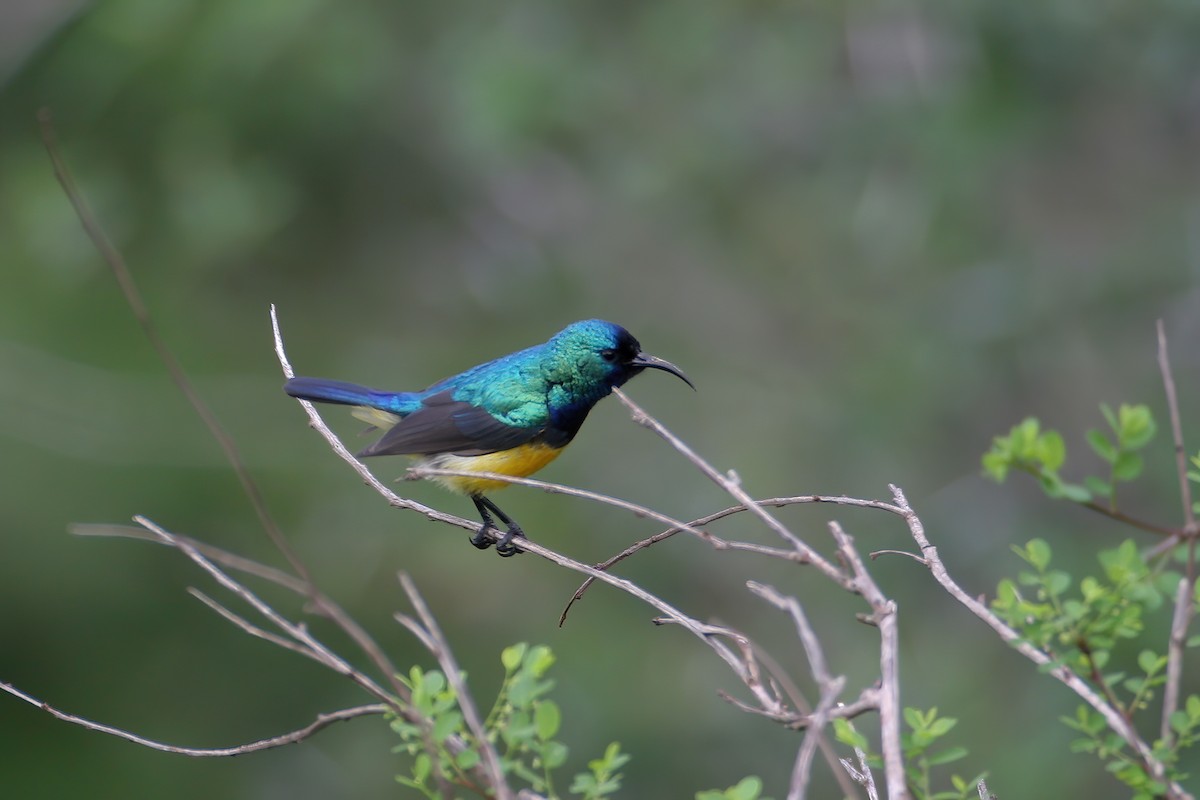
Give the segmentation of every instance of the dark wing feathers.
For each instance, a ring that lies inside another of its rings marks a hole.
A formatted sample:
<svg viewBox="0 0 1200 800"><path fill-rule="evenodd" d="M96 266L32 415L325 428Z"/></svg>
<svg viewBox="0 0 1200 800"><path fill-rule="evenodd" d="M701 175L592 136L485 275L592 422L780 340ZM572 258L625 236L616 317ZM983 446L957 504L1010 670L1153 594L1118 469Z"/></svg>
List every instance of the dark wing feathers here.
<svg viewBox="0 0 1200 800"><path fill-rule="evenodd" d="M461 455L481 455L508 449L528 442L543 431L540 427L523 428L509 425L497 419L485 410L465 402L453 400L448 390L424 399L422 408L406 416L373 444L359 452L360 457L401 454L420 455L439 453L453 453Z"/></svg>

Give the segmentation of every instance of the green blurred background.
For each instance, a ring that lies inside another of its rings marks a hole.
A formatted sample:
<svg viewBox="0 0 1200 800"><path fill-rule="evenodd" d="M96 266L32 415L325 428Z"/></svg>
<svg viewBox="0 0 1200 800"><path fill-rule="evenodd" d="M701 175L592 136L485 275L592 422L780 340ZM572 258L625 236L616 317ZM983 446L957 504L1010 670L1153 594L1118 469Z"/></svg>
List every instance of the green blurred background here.
<svg viewBox="0 0 1200 800"><path fill-rule="evenodd" d="M499 648L520 640L551 644L574 772L615 739L631 754L624 797L682 797L756 773L782 798L799 737L719 700L736 682L708 651L627 597L596 588L560 631L556 618L578 579L533 557L502 561L412 514L391 511L327 450L280 388L266 309L275 302L298 370L405 390L541 339L578 317L612 318L691 375L699 393L656 373L636 380L629 392L721 468L736 468L753 494L842 493L883 498L890 480L904 486L951 570L972 593L1019 569L1008 545L1043 535L1069 567L1094 570L1091 549L1127 535L1109 521L1053 506L1022 482L998 488L979 477L978 458L992 436L1031 412L1066 432L1075 476L1094 466L1081 443L1101 401L1163 404L1154 359L1153 320L1166 320L1188 428L1200 396L1200 147L1200 15L1190 2L914 3L655 2L404 3L315 0L6 0L0 18L0 676L63 709L185 746L231 745L303 726L319 712L364 702L349 683L232 628L183 592L188 584L216 590L178 555L143 543L70 538L69 522L123 522L135 513L241 553L278 563L217 447L165 375L55 182L36 133L35 110L53 107L65 154L104 225L127 257L166 339L240 445L274 512L322 585L372 631L399 664L432 663L390 617L405 606L394 573L413 573L485 703L499 681ZM1067 753L1074 698L1007 649L938 590L921 566L895 557L874 562L875 576L901 607L903 700L961 719L954 737L972 751L958 772L990 771L999 797L1127 796L1089 757ZM394 737L375 719L342 724L301 745L228 761L158 754L68 725L0 696L0 794L6 797L402 798ZM853 621L862 606L830 589L813 572L722 553L680 536L626 564L622 572L697 615L742 626L805 674L790 625L743 590L748 577L769 581L806 601L850 697L876 676L876 632ZM720 492L608 401L546 478L634 499L689 519L729 504ZM598 561L659 528L605 507L513 488L501 500L535 538L582 560ZM825 521L835 514L866 549L910 546L897 520L848 510L801 506L780 516L826 550ZM1146 516L1172 523L1178 514L1169 443L1152 445L1147 485L1126 501ZM467 516L470 504L428 485L401 485L413 498ZM745 519L716 530L771 541ZM335 408L328 418L351 439L359 425ZM824 767L815 797L834 796ZM351 652L319 619L313 629ZM371 464L390 479L402 462Z"/></svg>

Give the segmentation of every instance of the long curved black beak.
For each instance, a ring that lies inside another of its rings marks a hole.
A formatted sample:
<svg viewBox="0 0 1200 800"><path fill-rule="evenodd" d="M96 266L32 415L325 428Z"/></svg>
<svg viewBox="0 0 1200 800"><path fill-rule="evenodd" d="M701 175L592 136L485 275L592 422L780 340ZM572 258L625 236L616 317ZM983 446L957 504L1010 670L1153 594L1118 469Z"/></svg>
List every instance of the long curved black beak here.
<svg viewBox="0 0 1200 800"><path fill-rule="evenodd" d="M670 362L652 355L647 354L643 352L639 352L630 363L631 366L639 368L650 368L659 369L670 373L681 379L694 390L696 388L687 376L676 366Z"/></svg>

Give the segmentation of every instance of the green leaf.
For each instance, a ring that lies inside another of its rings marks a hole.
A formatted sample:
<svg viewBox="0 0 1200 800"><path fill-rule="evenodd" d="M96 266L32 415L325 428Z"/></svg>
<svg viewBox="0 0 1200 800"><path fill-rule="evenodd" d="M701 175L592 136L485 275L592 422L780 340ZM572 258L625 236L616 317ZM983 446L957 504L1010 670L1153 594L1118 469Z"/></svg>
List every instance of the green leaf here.
<svg viewBox="0 0 1200 800"><path fill-rule="evenodd" d="M905 707L902 712L904 720L908 726L914 730L920 730L925 726L926 722L925 718L919 709L912 707Z"/></svg>
<svg viewBox="0 0 1200 800"><path fill-rule="evenodd" d="M838 718L833 721L835 737L838 741L851 747L856 747L866 752L869 748L869 743L866 737L855 729L850 722L844 719Z"/></svg>
<svg viewBox="0 0 1200 800"><path fill-rule="evenodd" d="M510 673L516 670L520 665L524 658L526 650L528 646L526 643L520 643L504 648L501 654L501 660L506 672Z"/></svg>
<svg viewBox="0 0 1200 800"><path fill-rule="evenodd" d="M1033 539L1028 542L1025 549L1024 556L1030 565L1041 571L1047 568L1051 560L1052 552L1047 542L1041 539Z"/></svg>
<svg viewBox="0 0 1200 800"><path fill-rule="evenodd" d="M931 766L943 765L949 763L959 760L967 756L969 751L964 747L951 747L927 758L926 761Z"/></svg>
<svg viewBox="0 0 1200 800"><path fill-rule="evenodd" d="M1112 484L1096 476L1088 476L1084 478L1084 485L1095 495L1107 498L1111 498L1113 491Z"/></svg>
<svg viewBox="0 0 1200 800"><path fill-rule="evenodd" d="M1056 597L1062 594L1069 589L1072 582L1071 576L1066 572L1059 570L1048 571L1045 577L1044 586L1049 594Z"/></svg>
<svg viewBox="0 0 1200 800"><path fill-rule="evenodd" d="M1127 451L1122 451L1117 458L1112 469L1114 479L1122 481L1132 481L1140 475L1144 468L1144 461L1140 455Z"/></svg>
<svg viewBox="0 0 1200 800"><path fill-rule="evenodd" d="M1062 482L1058 488L1060 496L1070 501L1078 503L1086 503L1092 500L1092 493L1083 485Z"/></svg>
<svg viewBox="0 0 1200 800"><path fill-rule="evenodd" d="M1138 664L1142 671L1149 675L1155 674L1165 666L1167 660L1166 657L1160 657L1151 650L1142 650L1138 657Z"/></svg>
<svg viewBox="0 0 1200 800"><path fill-rule="evenodd" d="M1104 433L1097 429L1089 429L1086 434L1086 438L1093 451L1105 461L1111 463L1117 458L1117 449L1115 446Z"/></svg>
<svg viewBox="0 0 1200 800"><path fill-rule="evenodd" d="M1038 438L1036 448L1037 458L1046 470L1057 472L1064 462L1066 454L1064 441L1061 435L1055 431L1048 431Z"/></svg>
<svg viewBox="0 0 1200 800"><path fill-rule="evenodd" d="M556 658L549 647L542 645L537 645L531 649L527 663L527 668L531 671L534 676L539 678L543 676L555 662Z"/></svg>
<svg viewBox="0 0 1200 800"><path fill-rule="evenodd" d="M462 770L469 770L476 766L481 760L480 754L475 750L471 748L467 748L458 753L454 760L455 765Z"/></svg>
<svg viewBox="0 0 1200 800"><path fill-rule="evenodd" d="M1002 453L992 450L982 456L981 462L983 469L985 475L998 483L1003 483L1006 478L1009 468L1012 462L1011 455L1007 453Z"/></svg>
<svg viewBox="0 0 1200 800"><path fill-rule="evenodd" d="M757 776L749 776L740 781L736 786L732 787L726 791L725 796L731 800L756 800L760 795L762 788L762 782Z"/></svg>
<svg viewBox="0 0 1200 800"><path fill-rule="evenodd" d="M541 750L541 759L546 769L551 770L556 769L566 762L569 752L567 746L561 743L551 741L545 743Z"/></svg>
<svg viewBox="0 0 1200 800"><path fill-rule="evenodd" d="M1119 410L1120 432L1118 438L1121 447L1127 449L1137 449L1143 447L1152 439L1156 432L1156 425L1149 407L1141 404L1133 406L1122 404Z"/></svg>
<svg viewBox="0 0 1200 800"><path fill-rule="evenodd" d="M414 760L412 771L414 778L418 784L423 784L430 774L432 770L432 761L428 754L420 753Z"/></svg>
<svg viewBox="0 0 1200 800"><path fill-rule="evenodd" d="M933 737L939 737L943 736L951 730L957 723L957 719L953 718L943 717L935 720L929 725L928 730L929 734Z"/></svg>
<svg viewBox="0 0 1200 800"><path fill-rule="evenodd" d="M1102 413L1113 432L1119 434L1120 430L1120 426L1116 416L1107 404L1101 403L1100 408Z"/></svg>
<svg viewBox="0 0 1200 800"><path fill-rule="evenodd" d="M534 709L534 722L538 737L544 741L551 739L558 732L561 721L561 713L558 705L549 699L538 702Z"/></svg>
<svg viewBox="0 0 1200 800"><path fill-rule="evenodd" d="M449 712L441 715L434 722L432 733L434 740L438 742L442 742L455 733L460 730L462 723L462 715L458 712Z"/></svg>

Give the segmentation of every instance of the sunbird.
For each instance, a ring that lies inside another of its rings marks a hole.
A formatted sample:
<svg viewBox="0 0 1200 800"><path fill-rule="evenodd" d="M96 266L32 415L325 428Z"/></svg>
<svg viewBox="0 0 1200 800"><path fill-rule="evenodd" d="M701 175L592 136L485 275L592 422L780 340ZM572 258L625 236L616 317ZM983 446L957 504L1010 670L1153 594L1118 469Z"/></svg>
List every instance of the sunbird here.
<svg viewBox="0 0 1200 800"><path fill-rule="evenodd" d="M672 363L643 352L639 343L623 326L596 319L572 323L545 342L471 368L417 392L387 392L345 382L307 377L294 377L283 386L287 394L304 400L356 406L353 415L384 431L382 437L358 453L359 457L405 454L416 458L416 466L465 472L489 472L524 478L549 464L575 436L597 402L647 368L667 371L695 388L685 374ZM492 513L507 526L495 549L502 557L516 554L513 539L525 535L520 526L484 494L508 486L506 482L483 477L433 476L434 480L453 491L469 495L483 522L469 541L480 550L492 545L486 529L496 527Z"/></svg>

